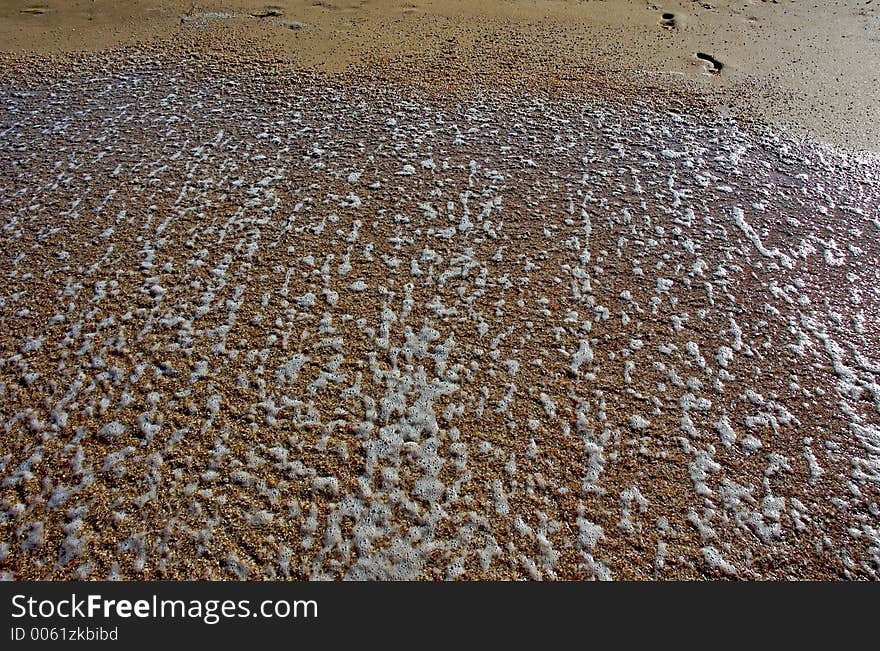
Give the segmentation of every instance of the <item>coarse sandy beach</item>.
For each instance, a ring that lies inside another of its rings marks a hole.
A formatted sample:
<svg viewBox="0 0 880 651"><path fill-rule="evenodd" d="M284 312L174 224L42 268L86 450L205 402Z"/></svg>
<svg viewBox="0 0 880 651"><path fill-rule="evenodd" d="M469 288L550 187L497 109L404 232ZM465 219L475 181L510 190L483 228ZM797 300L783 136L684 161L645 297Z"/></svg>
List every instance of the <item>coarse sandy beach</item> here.
<svg viewBox="0 0 880 651"><path fill-rule="evenodd" d="M880 160L880 16L871 1L800 2L276 2L0 2L0 548L0 575L6 579L877 579L880 572Z"/></svg>
<svg viewBox="0 0 880 651"><path fill-rule="evenodd" d="M0 0L0 52L54 54L101 50L137 44L184 44L190 32L201 31L193 46L212 52L222 51L246 60L265 50L273 60L291 62L304 69L324 73L377 74L400 81L436 84L509 85L524 77L551 87L560 84L595 86L596 78L663 89L675 88L707 99L716 106L811 134L820 141L876 151L880 148L880 8L874 0L837 0L811 3L788 0L680 0L674 3L639 0L437 0L433 1L359 0L288 0L267 4L250 0L200 3L177 0L138 0L122 3L111 0ZM707 75L697 52L715 57L724 67L721 75ZM658 24L665 13L673 14L671 29Z"/></svg>

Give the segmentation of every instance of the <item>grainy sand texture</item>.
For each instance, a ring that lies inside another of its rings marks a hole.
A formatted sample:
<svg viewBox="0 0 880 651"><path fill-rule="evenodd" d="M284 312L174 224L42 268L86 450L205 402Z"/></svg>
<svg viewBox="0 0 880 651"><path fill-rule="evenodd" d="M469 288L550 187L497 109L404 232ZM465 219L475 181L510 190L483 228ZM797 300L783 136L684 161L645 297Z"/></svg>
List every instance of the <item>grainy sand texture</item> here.
<svg viewBox="0 0 880 651"><path fill-rule="evenodd" d="M586 71L644 86L685 89L711 100L715 105L805 132L824 142L880 150L880 3L870 0L833 0L817 2L794 0L679 0L675 2L632 0L277 0L272 4L243 0L198 3L179 0L0 0L0 52L59 53L180 40L183 33L215 26L221 31L212 47L250 58L256 46L270 49L273 57L316 71L380 71L389 77L420 78L435 83L468 77L473 84L497 84L499 77L532 77L547 85L568 81L578 84ZM724 67L719 75L708 74L697 52L715 57Z"/></svg>
<svg viewBox="0 0 880 651"><path fill-rule="evenodd" d="M874 3L704 2L319 2L197 4L161 1L96 2L0 2L0 573L4 579L877 579L880 574L880 165L876 152L877 28ZM841 57L855 52L862 64L841 65Z"/></svg>

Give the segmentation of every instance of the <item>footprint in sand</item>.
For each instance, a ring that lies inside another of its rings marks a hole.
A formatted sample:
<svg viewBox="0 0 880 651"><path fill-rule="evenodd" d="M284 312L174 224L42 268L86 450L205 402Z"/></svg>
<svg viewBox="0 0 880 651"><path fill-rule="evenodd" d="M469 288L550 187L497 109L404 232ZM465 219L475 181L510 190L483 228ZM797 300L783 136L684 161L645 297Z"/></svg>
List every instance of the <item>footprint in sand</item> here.
<svg viewBox="0 0 880 651"><path fill-rule="evenodd" d="M675 15L672 13L663 13L658 21L659 25L665 29L674 29L676 25L675 19Z"/></svg>
<svg viewBox="0 0 880 651"><path fill-rule="evenodd" d="M283 16L283 12L281 7L277 6L269 5L264 11L257 13L251 13L250 16L254 18L260 18L258 19L269 18L275 18Z"/></svg>
<svg viewBox="0 0 880 651"><path fill-rule="evenodd" d="M706 63L706 71L711 74L720 74L721 69L723 68L723 64L712 56L712 55L700 52L696 52L694 57Z"/></svg>

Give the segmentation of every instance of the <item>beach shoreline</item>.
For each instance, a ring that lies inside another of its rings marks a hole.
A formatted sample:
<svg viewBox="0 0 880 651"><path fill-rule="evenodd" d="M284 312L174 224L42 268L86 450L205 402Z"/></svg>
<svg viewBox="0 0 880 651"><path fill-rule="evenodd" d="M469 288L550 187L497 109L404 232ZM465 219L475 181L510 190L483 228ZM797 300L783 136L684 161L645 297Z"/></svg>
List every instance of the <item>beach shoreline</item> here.
<svg viewBox="0 0 880 651"><path fill-rule="evenodd" d="M445 0L441 2L321 2L290 0L267 4L251 0L199 3L151 0L117 6L108 0L25 3L1 0L0 9L0 52L11 54L78 54L136 46L183 44L192 51L222 51L233 57L251 57L256 50L305 70L334 75L388 76L395 83L429 82L439 86L464 79L474 87L508 84L520 77L551 87L582 78L585 93L590 80L623 87L667 88L708 101L716 109L787 128L818 141L854 149L880 151L878 71L880 67L880 29L875 5L851 0L810 8L801 3L723 0L714 2L523 2L484 3L473 0ZM696 54L714 57L722 67L716 71ZM672 27L661 24L665 14L673 15Z"/></svg>
<svg viewBox="0 0 880 651"><path fill-rule="evenodd" d="M558 96L523 89L439 97L383 83L328 83L328 75L257 61L249 72L204 55L180 59L118 53L81 59L46 82L0 84L0 197L5 293L0 299L0 402L3 406L0 578L15 580L174 579L877 579L877 437L877 283L875 231L880 227L876 166L711 112L642 98Z"/></svg>
<svg viewBox="0 0 880 651"><path fill-rule="evenodd" d="M501 3L490 13L479 3L188 4L148 0L102 18L93 3L29 5L0 2L11 22L0 23L0 378L0 580L515 580L877 579L880 575L880 362L880 250L880 169L871 129L837 105L816 108L755 63L713 46L691 57L704 7L639 3ZM637 65L621 55L639 33L658 42ZM729 2L728 18L745 4L766 15L789 5ZM78 33L89 14L99 27Z"/></svg>

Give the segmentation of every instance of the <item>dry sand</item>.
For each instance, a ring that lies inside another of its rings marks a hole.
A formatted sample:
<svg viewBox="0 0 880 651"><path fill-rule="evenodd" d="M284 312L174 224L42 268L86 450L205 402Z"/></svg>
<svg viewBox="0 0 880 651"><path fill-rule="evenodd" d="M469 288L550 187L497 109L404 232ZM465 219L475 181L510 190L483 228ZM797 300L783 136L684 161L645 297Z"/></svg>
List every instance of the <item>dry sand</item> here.
<svg viewBox="0 0 880 651"><path fill-rule="evenodd" d="M728 0L648 2L642 0L524 1L483 2L476 0L409 1L289 0L267 4L248 0L196 3L166 0L145 0L121 3L110 0L43 1L0 0L0 51L71 52L180 38L181 33L215 21L228 24L219 47L248 56L256 41L279 57L317 71L380 71L396 78L434 78L478 74L490 85L497 74L530 76L550 84L591 71L660 87L684 88L710 98L717 105L807 132L822 141L875 150L880 149L880 4L866 0L806 3L783 0ZM720 75L706 75L697 51L716 57L724 66ZM666 12L674 14L675 28L665 30L657 21Z"/></svg>

